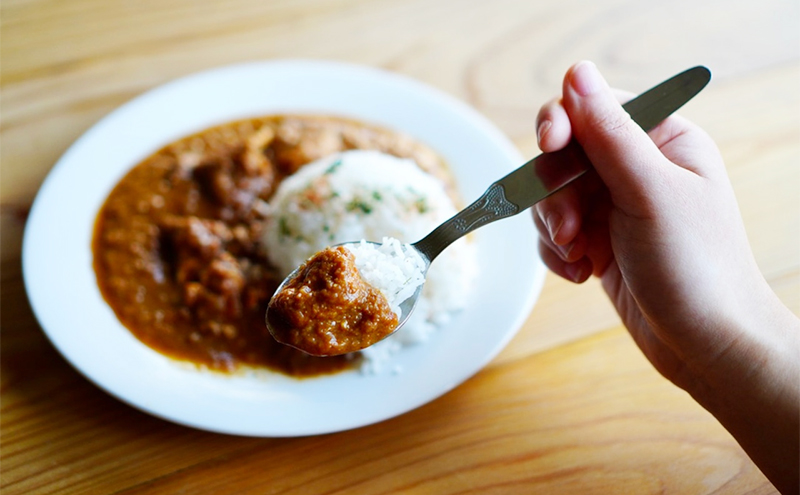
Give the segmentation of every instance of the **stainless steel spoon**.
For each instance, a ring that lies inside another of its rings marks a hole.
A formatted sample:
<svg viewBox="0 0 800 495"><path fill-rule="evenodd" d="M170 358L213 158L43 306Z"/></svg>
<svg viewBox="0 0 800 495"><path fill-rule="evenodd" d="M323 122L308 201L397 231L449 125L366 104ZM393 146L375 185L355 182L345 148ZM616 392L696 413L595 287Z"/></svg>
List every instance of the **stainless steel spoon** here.
<svg viewBox="0 0 800 495"><path fill-rule="evenodd" d="M541 154L492 184L481 197L435 229L424 238L405 247L418 251L426 263L425 274L433 261L442 251L456 240L481 227L501 219L518 214L559 190L578 178L591 168L590 162L577 142L573 141L565 148L556 152ZM710 80L711 74L707 67L699 66L687 70L667 80L626 103L623 107L643 130L649 131L700 92ZM414 310L422 291L421 285L415 293L400 305L401 317L394 331L402 327ZM276 291L276 295L298 273L299 268L290 273ZM266 317L267 325L274 336L268 311ZM374 344L370 341L365 347Z"/></svg>

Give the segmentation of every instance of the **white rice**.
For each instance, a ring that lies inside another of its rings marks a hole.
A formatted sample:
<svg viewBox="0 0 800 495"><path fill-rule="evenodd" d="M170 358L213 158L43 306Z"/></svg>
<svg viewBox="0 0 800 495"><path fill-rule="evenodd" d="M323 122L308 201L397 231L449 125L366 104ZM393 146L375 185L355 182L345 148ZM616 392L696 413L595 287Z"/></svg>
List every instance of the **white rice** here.
<svg viewBox="0 0 800 495"><path fill-rule="evenodd" d="M263 242L270 260L283 277L316 253L328 246L362 240L379 242L385 237L396 239L401 243L410 243L421 239L437 226L455 214L456 210L441 181L421 170L412 160L402 159L375 151L354 150L332 155L307 165L283 181L270 202ZM364 358L363 371L380 372L395 352L402 347L425 342L432 332L441 327L466 305L477 268L475 247L466 239L460 239L446 249L432 264L428 272L420 301L405 325L389 338L362 351Z"/></svg>
<svg viewBox="0 0 800 495"><path fill-rule="evenodd" d="M394 238L384 237L381 244L370 243L364 240L355 244L345 244L346 248L354 254L356 267L362 279L380 291L387 300L391 309L397 316L398 320L402 320L403 315L400 305L415 293L425 281L426 262L415 248Z"/></svg>

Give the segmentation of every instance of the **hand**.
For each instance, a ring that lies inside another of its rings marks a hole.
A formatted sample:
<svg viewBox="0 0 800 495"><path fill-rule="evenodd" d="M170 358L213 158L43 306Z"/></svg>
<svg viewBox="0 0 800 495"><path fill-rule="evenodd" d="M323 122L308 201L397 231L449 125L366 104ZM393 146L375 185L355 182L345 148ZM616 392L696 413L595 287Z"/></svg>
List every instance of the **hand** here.
<svg viewBox="0 0 800 495"><path fill-rule="evenodd" d="M542 107L537 120L539 145L546 153L562 149L573 137L582 146L595 170L536 206L535 222L540 233L540 253L546 265L556 274L580 284L593 274L601 278L602 285L638 346L661 374L690 393L724 424L777 486L798 477L798 436L800 323L778 300L760 273L749 246L734 195L720 154L710 137L696 125L674 115L647 134L632 121L593 64L585 62L572 67L565 76L562 97ZM767 404L771 407L781 405L771 416L761 418L765 429L782 420L780 450L785 457L777 462L776 446L756 429ZM741 400L762 411L744 411Z"/></svg>

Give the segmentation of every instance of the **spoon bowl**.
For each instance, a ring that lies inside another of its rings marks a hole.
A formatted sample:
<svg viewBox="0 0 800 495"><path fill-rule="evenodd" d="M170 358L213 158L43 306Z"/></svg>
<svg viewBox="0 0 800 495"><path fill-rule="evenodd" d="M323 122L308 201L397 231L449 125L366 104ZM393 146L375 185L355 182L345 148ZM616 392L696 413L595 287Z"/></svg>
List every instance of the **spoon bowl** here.
<svg viewBox="0 0 800 495"><path fill-rule="evenodd" d="M349 242L331 246L319 252L289 274L277 288L267 310L266 321L269 331L278 342L294 347L314 356L331 356L358 351L378 342L404 325L418 303L430 262L415 246L390 239L386 245L368 241ZM374 281L376 271L366 268L377 264L397 263L388 282L384 280L385 267ZM359 265L359 256L366 256L367 261ZM366 246L374 246L374 250L364 250Z"/></svg>

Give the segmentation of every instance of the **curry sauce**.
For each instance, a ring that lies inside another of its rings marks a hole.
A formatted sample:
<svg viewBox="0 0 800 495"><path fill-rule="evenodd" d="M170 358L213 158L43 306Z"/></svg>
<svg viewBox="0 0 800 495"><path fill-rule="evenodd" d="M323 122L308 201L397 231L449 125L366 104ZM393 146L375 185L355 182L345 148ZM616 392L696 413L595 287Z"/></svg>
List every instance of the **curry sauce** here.
<svg viewBox="0 0 800 495"><path fill-rule="evenodd" d="M260 241L267 214L267 202L282 179L312 161L335 152L351 149L373 149L415 160L424 169L450 183L441 159L427 147L404 135L346 119L310 116L271 116L228 123L193 135L166 146L130 170L113 189L98 214L93 239L93 263L100 291L123 325L145 344L168 356L222 371L233 371L242 366L264 367L297 377L336 372L352 366L358 354L324 358L314 357L274 341L263 320L270 298L280 282Z"/></svg>

